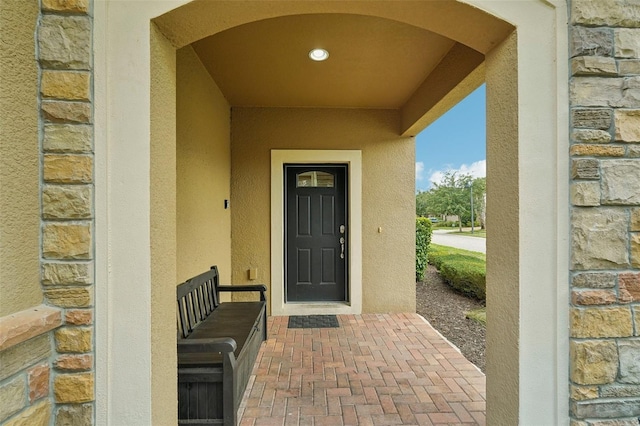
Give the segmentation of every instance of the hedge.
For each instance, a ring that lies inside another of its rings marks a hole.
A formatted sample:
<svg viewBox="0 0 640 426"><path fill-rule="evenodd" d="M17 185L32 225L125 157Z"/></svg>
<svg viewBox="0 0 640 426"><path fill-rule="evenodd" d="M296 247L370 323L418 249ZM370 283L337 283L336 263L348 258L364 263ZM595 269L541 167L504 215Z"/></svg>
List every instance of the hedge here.
<svg viewBox="0 0 640 426"><path fill-rule="evenodd" d="M429 250L428 257L429 263L435 266L439 271L446 283L455 289L465 294L484 301L486 297L486 258L484 254L437 245L431 245Z"/></svg>
<svg viewBox="0 0 640 426"><path fill-rule="evenodd" d="M416 220L416 281L422 281L426 270L428 257L428 250L431 240L432 228L432 224L429 219L422 217L417 217Z"/></svg>

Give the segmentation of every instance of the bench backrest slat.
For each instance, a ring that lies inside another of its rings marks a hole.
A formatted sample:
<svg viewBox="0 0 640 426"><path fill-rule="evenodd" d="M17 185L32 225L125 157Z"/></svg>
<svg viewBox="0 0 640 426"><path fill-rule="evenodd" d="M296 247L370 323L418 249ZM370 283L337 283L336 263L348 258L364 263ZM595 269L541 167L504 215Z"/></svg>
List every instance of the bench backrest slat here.
<svg viewBox="0 0 640 426"><path fill-rule="evenodd" d="M218 292L219 280L218 269L214 265L209 271L192 278L184 283L180 284L177 288L177 299L178 333L179 337L186 338L195 328L198 324L208 317L211 313L219 304Z"/></svg>
<svg viewBox="0 0 640 426"><path fill-rule="evenodd" d="M187 337L189 333L187 322L187 310L185 306L185 298L181 298L177 300L177 308L178 322L177 320L178 328L178 335L182 337Z"/></svg>
<svg viewBox="0 0 640 426"><path fill-rule="evenodd" d="M196 299L197 303L198 313L198 321L202 321L206 317L208 313L204 302L205 300L205 294L204 296L206 285L206 281L202 286L198 287L195 292Z"/></svg>

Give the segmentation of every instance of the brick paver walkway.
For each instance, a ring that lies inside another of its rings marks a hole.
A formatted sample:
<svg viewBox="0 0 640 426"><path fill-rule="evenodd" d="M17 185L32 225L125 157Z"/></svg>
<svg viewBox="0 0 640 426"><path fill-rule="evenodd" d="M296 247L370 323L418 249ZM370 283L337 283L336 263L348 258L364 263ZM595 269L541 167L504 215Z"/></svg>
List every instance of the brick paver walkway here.
<svg viewBox="0 0 640 426"><path fill-rule="evenodd" d="M423 318L416 314L339 315L340 328L306 329L287 329L288 317L269 317L269 338L262 348L240 410L242 426L275 425L401 425L485 424L485 376L432 328Z"/></svg>

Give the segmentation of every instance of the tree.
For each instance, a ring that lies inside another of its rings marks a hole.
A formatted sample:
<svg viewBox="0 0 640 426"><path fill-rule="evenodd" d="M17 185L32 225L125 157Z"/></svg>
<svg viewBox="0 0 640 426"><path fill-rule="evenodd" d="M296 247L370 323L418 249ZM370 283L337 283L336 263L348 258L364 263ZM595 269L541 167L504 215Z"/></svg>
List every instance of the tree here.
<svg viewBox="0 0 640 426"><path fill-rule="evenodd" d="M455 172L447 172L439 183L434 183L433 188L428 191L420 191L416 196L416 212L418 216L442 215L446 216L451 215L457 215L459 219L459 226L461 231L463 222L469 222L471 219L471 201L470 196L471 188L473 188L474 214L474 218L480 219L481 227L484 228L484 214L486 183L486 178L480 178L474 179L471 175L465 174L459 174Z"/></svg>
<svg viewBox="0 0 640 426"><path fill-rule="evenodd" d="M459 219L460 232L462 229L462 222L466 216L470 216L470 205L469 190L466 188L471 184L472 180L471 175L459 175L455 172L446 172L440 183L434 183L434 187L429 191L432 192L428 209L437 212L442 215L457 215Z"/></svg>
<svg viewBox="0 0 640 426"><path fill-rule="evenodd" d="M438 214L430 211L428 208L430 204L431 191L419 191L416 195L416 216L421 217L428 217L432 214Z"/></svg>
<svg viewBox="0 0 640 426"><path fill-rule="evenodd" d="M485 219L486 217L486 178L484 177L482 178L477 178L473 180L474 209L475 216L480 223L481 229L486 229Z"/></svg>

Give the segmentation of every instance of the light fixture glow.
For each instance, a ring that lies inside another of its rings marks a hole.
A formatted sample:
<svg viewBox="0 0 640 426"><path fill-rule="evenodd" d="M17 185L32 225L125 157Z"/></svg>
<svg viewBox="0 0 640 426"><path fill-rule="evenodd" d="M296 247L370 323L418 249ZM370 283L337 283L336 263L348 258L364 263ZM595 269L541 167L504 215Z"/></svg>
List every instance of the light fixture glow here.
<svg viewBox="0 0 640 426"><path fill-rule="evenodd" d="M309 53L309 58L315 61L322 61L326 60L329 56L329 54L327 50L319 48L315 48L317 49L312 49Z"/></svg>

